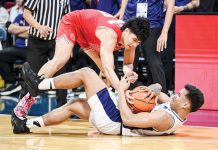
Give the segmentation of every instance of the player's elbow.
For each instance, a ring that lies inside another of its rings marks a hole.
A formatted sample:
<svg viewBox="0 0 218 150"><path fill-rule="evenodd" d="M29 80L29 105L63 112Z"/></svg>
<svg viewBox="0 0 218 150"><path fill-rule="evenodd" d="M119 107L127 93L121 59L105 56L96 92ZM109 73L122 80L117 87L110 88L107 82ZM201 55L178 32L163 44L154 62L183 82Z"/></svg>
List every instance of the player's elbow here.
<svg viewBox="0 0 218 150"><path fill-rule="evenodd" d="M124 115L126 116L122 116L122 123L127 126L131 126L133 124L133 120L131 116L132 115Z"/></svg>
<svg viewBox="0 0 218 150"><path fill-rule="evenodd" d="M129 118L125 118L127 119L122 119L122 121L123 125L128 126L133 126L133 121Z"/></svg>
<svg viewBox="0 0 218 150"><path fill-rule="evenodd" d="M131 124L129 119L125 119L127 118L123 119L122 120L123 125L128 126Z"/></svg>

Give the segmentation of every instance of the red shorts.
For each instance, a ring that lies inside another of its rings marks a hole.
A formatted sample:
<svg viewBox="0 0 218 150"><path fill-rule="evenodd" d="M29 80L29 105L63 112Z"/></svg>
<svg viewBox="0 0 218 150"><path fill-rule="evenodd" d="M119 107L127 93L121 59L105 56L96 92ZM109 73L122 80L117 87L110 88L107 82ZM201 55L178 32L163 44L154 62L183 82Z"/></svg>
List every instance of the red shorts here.
<svg viewBox="0 0 218 150"><path fill-rule="evenodd" d="M58 28L57 35L56 39L58 40L59 39L64 38L67 42L73 46L75 45L75 41L76 42L82 47L80 48L86 49L90 47L80 30L77 26L80 26L76 24L73 20L74 20L72 16L71 17L67 15L65 15L61 20Z"/></svg>
<svg viewBox="0 0 218 150"><path fill-rule="evenodd" d="M73 46L74 46L77 38L76 30L76 26L69 22L68 20L69 19L64 16L60 22L59 25L58 29L57 34L56 40L63 38L70 44Z"/></svg>

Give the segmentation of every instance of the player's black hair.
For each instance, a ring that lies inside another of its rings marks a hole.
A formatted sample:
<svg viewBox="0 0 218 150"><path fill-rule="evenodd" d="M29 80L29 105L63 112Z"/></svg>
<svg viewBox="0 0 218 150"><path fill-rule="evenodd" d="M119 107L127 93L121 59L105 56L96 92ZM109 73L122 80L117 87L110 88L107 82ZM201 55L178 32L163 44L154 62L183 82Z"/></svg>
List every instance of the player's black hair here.
<svg viewBox="0 0 218 150"><path fill-rule="evenodd" d="M198 110L204 103L204 96L203 94L199 89L192 85L188 84L187 85L186 83L185 88L188 92L188 94L186 96L189 100L191 103L191 112L194 112Z"/></svg>
<svg viewBox="0 0 218 150"><path fill-rule="evenodd" d="M139 40L143 41L147 39L149 35L150 28L149 21L146 19L142 17L134 17L126 21L122 27L121 28L122 32L123 31L127 28L129 28L131 32L135 34Z"/></svg>

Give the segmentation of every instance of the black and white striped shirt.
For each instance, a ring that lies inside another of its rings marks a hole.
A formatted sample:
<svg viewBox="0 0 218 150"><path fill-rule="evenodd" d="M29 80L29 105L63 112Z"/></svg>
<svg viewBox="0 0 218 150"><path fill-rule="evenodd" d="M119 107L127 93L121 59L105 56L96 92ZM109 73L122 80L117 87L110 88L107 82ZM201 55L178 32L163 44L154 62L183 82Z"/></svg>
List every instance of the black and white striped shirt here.
<svg viewBox="0 0 218 150"><path fill-rule="evenodd" d="M25 8L31 11L33 16L39 24L46 26L48 26L53 29L53 32L51 33L50 34L46 40L51 40L56 38L57 31L60 20L62 17L64 15L70 12L70 5L69 0L27 0L25 4ZM29 34L35 37L42 39L44 39L36 28L31 27L29 31Z"/></svg>

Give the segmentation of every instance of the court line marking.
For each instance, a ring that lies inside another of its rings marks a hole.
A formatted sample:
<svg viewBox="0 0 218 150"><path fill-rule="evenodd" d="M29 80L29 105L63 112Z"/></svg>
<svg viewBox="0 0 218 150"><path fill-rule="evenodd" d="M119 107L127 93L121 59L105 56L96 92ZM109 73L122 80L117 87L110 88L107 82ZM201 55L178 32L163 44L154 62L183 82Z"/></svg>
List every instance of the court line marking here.
<svg viewBox="0 0 218 150"><path fill-rule="evenodd" d="M150 137L149 136L145 136L143 139L143 137L139 138L131 137L124 137L124 136L120 138L105 138L107 137L101 138L97 138L99 137L94 138L90 138L87 136L88 137L80 138L76 138L70 137L71 138L73 139L69 139L69 137L68 138L64 139L61 137L60 138L54 137L0 137L0 139L25 139L42 138L46 138L60 140L65 141L69 141L73 142L71 141L86 140L91 140L89 139L94 140L124 140L129 141L127 140L131 141L135 140L150 141L169 142L195 142L200 143L198 142L205 143L217 143L217 140L204 140L206 139L198 140L184 140L180 139L182 140L176 139L156 139L152 138L154 137L153 135L151 139L146 139Z"/></svg>
<svg viewBox="0 0 218 150"><path fill-rule="evenodd" d="M209 129L214 128L218 128L218 127L214 127L202 126L196 126L186 125L182 125L186 127L197 128L207 128ZM10 116L12 115L4 114L0 114L0 116ZM75 120L76 121L80 120L84 121L81 119L69 119L73 121ZM38 117L36 116L28 116L31 117ZM88 121L87 123L89 123Z"/></svg>

